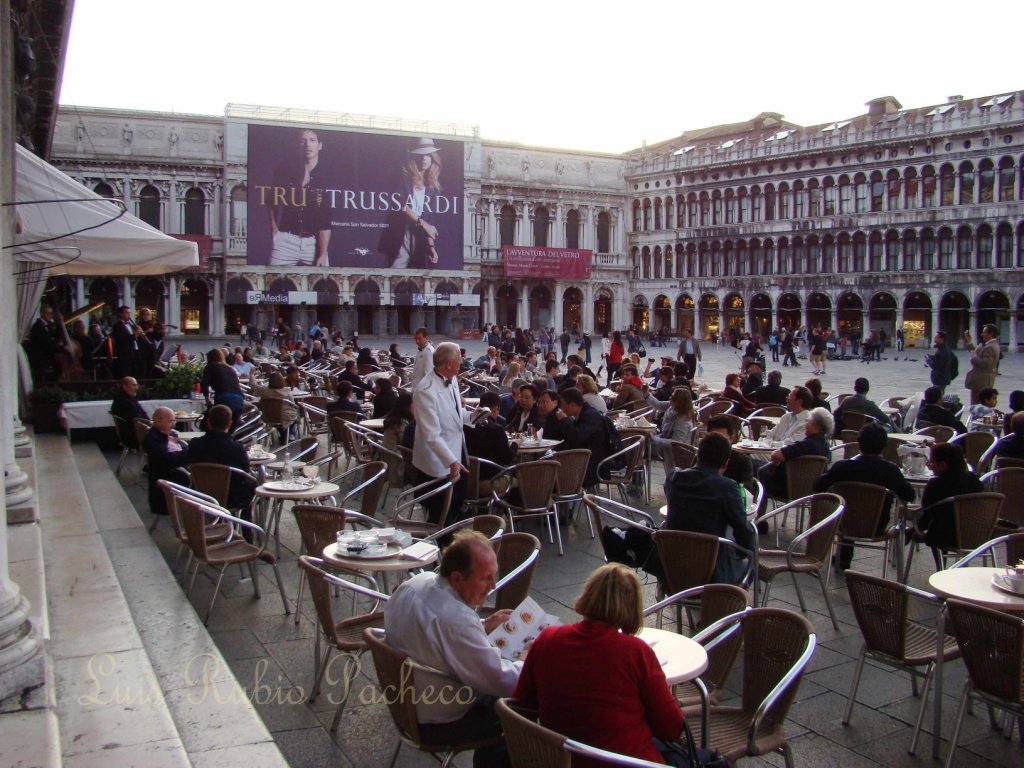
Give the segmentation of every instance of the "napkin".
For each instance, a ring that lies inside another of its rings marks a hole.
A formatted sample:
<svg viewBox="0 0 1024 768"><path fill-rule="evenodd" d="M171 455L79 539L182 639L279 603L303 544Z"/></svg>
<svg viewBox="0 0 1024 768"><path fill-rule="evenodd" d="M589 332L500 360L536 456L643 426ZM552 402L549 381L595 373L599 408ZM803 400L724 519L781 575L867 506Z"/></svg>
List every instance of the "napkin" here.
<svg viewBox="0 0 1024 768"><path fill-rule="evenodd" d="M420 541L405 549L401 552L400 557L407 559L420 560L430 556L433 552L437 550L437 546L433 542Z"/></svg>

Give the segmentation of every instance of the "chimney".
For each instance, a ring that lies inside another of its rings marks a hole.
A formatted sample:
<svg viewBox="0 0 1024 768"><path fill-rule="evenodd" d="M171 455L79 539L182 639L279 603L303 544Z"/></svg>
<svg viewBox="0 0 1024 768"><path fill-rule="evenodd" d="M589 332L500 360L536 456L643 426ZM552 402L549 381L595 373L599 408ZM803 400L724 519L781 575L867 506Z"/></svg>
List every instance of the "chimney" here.
<svg viewBox="0 0 1024 768"><path fill-rule="evenodd" d="M963 95L952 95L947 97L947 103L955 103L963 100Z"/></svg>
<svg viewBox="0 0 1024 768"><path fill-rule="evenodd" d="M903 106L892 96L874 98L865 104L868 108L868 113L869 117L881 117L898 112Z"/></svg>

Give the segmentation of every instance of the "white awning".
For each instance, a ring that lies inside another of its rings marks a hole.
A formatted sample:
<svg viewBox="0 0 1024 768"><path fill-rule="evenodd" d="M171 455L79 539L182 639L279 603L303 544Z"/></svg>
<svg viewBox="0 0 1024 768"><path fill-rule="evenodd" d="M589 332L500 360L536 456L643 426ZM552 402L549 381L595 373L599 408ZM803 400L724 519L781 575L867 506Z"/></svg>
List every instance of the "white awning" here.
<svg viewBox="0 0 1024 768"><path fill-rule="evenodd" d="M178 240L155 229L115 204L96 194L18 144L16 150L16 212L20 222L20 231L16 236L13 250L19 260L49 266L49 275L155 275L199 265L197 245L193 242Z"/></svg>

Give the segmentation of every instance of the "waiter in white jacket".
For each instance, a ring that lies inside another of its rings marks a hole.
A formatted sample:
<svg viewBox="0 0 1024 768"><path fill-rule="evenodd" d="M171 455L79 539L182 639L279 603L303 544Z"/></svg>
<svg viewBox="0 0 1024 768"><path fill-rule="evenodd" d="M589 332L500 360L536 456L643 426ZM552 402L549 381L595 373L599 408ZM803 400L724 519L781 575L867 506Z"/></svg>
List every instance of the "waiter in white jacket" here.
<svg viewBox="0 0 1024 768"><path fill-rule="evenodd" d="M414 339L418 350L414 362L411 384L414 390L427 374L433 366L434 347L430 344L428 334L426 328L421 327L416 329L414 333Z"/></svg>
<svg viewBox="0 0 1024 768"><path fill-rule="evenodd" d="M461 351L456 343L446 342L440 344L433 353L433 370L427 373L415 387L413 398L416 421L416 433L413 451L413 464L416 469L416 485L438 479L450 479L454 484L450 510L459 511L465 495L465 478L468 461L463 430L464 425L471 425L478 410L470 412L463 409L457 378L461 364ZM429 522L436 523L440 520L444 495L439 494L423 502Z"/></svg>

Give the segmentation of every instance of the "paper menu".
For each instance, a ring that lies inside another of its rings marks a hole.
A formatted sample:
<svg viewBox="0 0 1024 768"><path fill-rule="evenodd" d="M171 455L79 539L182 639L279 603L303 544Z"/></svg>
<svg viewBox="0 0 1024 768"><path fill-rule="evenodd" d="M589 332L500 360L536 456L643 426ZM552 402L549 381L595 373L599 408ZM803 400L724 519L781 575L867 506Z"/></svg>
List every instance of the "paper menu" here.
<svg viewBox="0 0 1024 768"><path fill-rule="evenodd" d="M545 613L533 599L528 597L515 609L509 619L491 632L489 638L492 645L500 650L502 658L518 661L526 644L537 637L540 632L549 626L562 624L561 620L556 616Z"/></svg>

